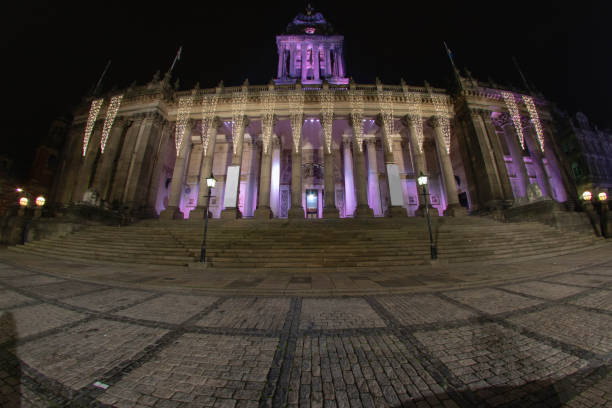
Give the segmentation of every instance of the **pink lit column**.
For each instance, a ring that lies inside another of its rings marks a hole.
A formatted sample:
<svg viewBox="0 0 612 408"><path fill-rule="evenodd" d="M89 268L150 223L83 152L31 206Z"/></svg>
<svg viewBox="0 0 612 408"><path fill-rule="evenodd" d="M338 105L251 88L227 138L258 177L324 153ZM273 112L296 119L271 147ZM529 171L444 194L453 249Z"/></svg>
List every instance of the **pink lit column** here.
<svg viewBox="0 0 612 408"><path fill-rule="evenodd" d="M382 215L382 210L380 194L379 177L376 148L376 140L373 138L368 138L366 141L368 160L368 196L369 204L375 215L379 216Z"/></svg>
<svg viewBox="0 0 612 408"><path fill-rule="evenodd" d="M301 140L302 126L299 126L296 130L296 134L291 136L295 144L297 140L297 145L294 145L292 149L291 174L291 207L288 213L288 217L291 218L303 219L305 215L304 209L302 205L302 145ZM303 123L300 115L299 123Z"/></svg>
<svg viewBox="0 0 612 408"><path fill-rule="evenodd" d="M235 199L234 206L225 207L221 214L221 218L232 219L242 218L242 215L238 207L238 205L240 194L240 181L242 170L242 161L244 142L244 136L245 130L249 123L249 119L245 116L242 120L244 124L237 130L238 134L231 135L237 140L231 142L236 144L235 150L232 156L231 166L239 166L238 173L238 179L235 185L231 185L226 178L225 188L226 188L224 197L226 201L228 194L235 194ZM230 189L234 189L234 191L230 191Z"/></svg>
<svg viewBox="0 0 612 408"><path fill-rule="evenodd" d="M404 217L408 215L403 205L399 205L399 202L403 202L403 195L401 192L401 187L399 184L399 179L396 179L396 185L393 185L393 179L389 169L392 167L397 169L397 166L393 152L393 146L392 135L388 133L386 124L384 122L385 120L381 114L378 118L378 124L382 132L382 140L384 155L385 169L387 173L387 182L385 187L387 191L389 199L389 205L386 215L392 217ZM399 200L394 205L392 201L394 192L391 189L399 189Z"/></svg>
<svg viewBox="0 0 612 408"><path fill-rule="evenodd" d="M343 135L343 152L344 170L345 192L345 217L349 217L354 215L355 207L355 194L353 165L353 161L351 153L351 135Z"/></svg>
<svg viewBox="0 0 612 408"><path fill-rule="evenodd" d="M201 168L199 176L199 184L197 205L195 209L190 212L189 219L203 219L205 216L207 208L206 206L209 189L207 185L206 179L214 174L212 173L214 154L216 143L217 130L219 123L218 119L216 117L207 132L206 140L204 141L205 147L204 156L201 164Z"/></svg>
<svg viewBox="0 0 612 408"><path fill-rule="evenodd" d="M179 208L181 194L184 181L186 165L189 153L191 150L191 121L188 121L185 130L180 150L175 162L170 188L170 193L167 208L160 213L160 219L164 220L177 219L181 219L185 217Z"/></svg>
<svg viewBox="0 0 612 408"><path fill-rule="evenodd" d="M271 178L272 156L273 152L272 147L272 141L270 136L270 140L262 140L262 150L260 174L260 180L258 194L258 206L254 213L254 217L260 219L270 219L272 216L272 212L270 206Z"/></svg>
<svg viewBox="0 0 612 408"><path fill-rule="evenodd" d="M516 193L518 197L526 197L527 187L529 184L529 179L525 163L523 157L523 150L519 142L514 126L509 117L509 115L504 115L506 120L502 127L506 136L506 140L510 151L515 172L517 174L520 184L521 191Z"/></svg>

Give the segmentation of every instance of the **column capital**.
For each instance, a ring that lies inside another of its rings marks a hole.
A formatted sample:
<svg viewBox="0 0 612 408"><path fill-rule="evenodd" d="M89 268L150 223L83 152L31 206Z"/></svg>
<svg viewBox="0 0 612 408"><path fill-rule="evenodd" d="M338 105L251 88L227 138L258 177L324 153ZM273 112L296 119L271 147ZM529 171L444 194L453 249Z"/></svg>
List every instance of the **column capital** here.
<svg viewBox="0 0 612 408"><path fill-rule="evenodd" d="M403 124L409 126L414 125L418 125L419 119L423 120L421 116L413 113L410 113L403 116L402 120Z"/></svg>

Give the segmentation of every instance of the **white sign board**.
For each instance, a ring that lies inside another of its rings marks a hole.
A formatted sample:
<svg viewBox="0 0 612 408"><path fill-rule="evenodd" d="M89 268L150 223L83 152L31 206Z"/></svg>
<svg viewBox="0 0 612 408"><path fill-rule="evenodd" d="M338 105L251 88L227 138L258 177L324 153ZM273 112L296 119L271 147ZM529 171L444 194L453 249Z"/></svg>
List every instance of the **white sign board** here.
<svg viewBox="0 0 612 408"><path fill-rule="evenodd" d="M240 165L233 165L227 167L227 174L225 182L224 208L236 208L237 202L238 185L239 181L240 173Z"/></svg>
<svg viewBox="0 0 612 408"><path fill-rule="evenodd" d="M387 164L387 174L388 180L392 206L404 206L401 184L398 167L396 164Z"/></svg>

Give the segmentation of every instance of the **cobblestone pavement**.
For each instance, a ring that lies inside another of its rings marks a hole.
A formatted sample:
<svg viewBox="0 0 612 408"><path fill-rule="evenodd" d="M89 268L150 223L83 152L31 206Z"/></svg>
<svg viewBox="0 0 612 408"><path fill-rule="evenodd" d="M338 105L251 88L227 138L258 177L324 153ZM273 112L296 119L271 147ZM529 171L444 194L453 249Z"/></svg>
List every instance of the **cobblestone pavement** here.
<svg viewBox="0 0 612 408"><path fill-rule="evenodd" d="M161 270L132 270L130 266L81 265L86 274L78 275L79 268L55 261L46 270L42 262L0 258L0 408L29 407L301 407L612 407L612 254L574 254L565 258L499 265L472 265L469 275L464 265L455 275L451 267L431 268L432 280L423 269L393 277L365 273L328 276L282 276L276 273L254 278L221 276L204 290L199 271L188 270L174 278ZM313 287L330 281L343 282L357 293L341 296L313 296ZM253 288L274 289L274 278L304 290L287 295L285 288L263 296ZM391 293L377 290L376 281L401 290Z"/></svg>

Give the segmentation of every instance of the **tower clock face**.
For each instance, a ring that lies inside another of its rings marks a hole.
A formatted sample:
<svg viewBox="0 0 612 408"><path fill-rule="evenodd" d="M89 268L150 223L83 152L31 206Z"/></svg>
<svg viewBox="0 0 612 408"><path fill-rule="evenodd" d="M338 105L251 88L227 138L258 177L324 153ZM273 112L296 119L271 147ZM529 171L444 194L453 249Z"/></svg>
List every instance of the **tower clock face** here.
<svg viewBox="0 0 612 408"><path fill-rule="evenodd" d="M307 27L305 30L306 33L309 34L314 34L315 32L315 28L313 27Z"/></svg>

